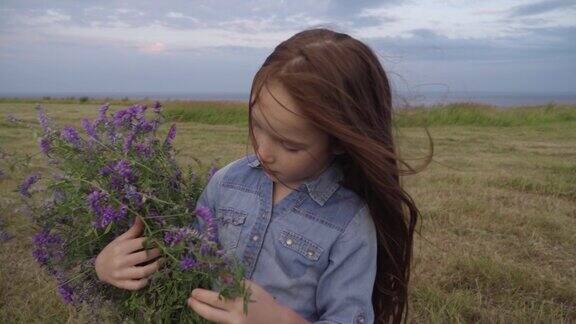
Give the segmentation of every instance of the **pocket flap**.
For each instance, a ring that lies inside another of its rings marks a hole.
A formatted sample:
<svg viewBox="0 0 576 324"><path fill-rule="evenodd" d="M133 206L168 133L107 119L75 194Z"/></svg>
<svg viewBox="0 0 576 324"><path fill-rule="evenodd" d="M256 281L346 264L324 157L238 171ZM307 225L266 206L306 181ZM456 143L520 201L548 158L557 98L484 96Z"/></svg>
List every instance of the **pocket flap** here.
<svg viewBox="0 0 576 324"><path fill-rule="evenodd" d="M221 225L225 225L230 224L237 226L244 224L247 214L243 212L234 209L228 208L221 208L219 209L220 215L220 219Z"/></svg>
<svg viewBox="0 0 576 324"><path fill-rule="evenodd" d="M282 230L280 239L281 243L284 247L288 248L298 253L308 259L313 261L317 261L322 253L323 249L318 245L306 238L299 234L286 230Z"/></svg>

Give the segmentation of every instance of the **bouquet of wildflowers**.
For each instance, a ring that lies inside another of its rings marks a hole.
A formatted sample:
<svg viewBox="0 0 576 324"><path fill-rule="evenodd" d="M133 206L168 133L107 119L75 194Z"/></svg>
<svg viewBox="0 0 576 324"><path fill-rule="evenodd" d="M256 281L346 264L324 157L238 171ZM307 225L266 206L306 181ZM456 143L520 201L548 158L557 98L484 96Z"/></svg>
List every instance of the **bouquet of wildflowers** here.
<svg viewBox="0 0 576 324"><path fill-rule="evenodd" d="M238 263L224 255L217 240L217 223L209 209L196 204L205 180L197 175L190 166L185 172L176 164L173 143L176 133L175 125L171 126L165 138L161 140L155 135L163 120L161 105L157 102L150 111L143 105L134 105L111 114L108 105L101 106L96 120L82 119L82 132L70 126L57 128L41 107L37 107L42 134L39 139L40 150L46 157L49 174L31 173L18 188L26 203L33 211L31 215L39 230L34 237L34 258L58 281L58 290L64 301L92 311L97 318L102 308L111 308L119 318L138 321L203 323L202 319L185 305L191 290L198 287L218 290L224 298L244 297L245 307L250 293L243 283L243 269ZM135 217L140 217L144 224L145 248L155 247L160 249L165 260L164 266L151 277L146 287L137 291L122 290L99 281L94 270L94 258L111 241L129 228ZM41 200L33 192L44 194Z"/></svg>

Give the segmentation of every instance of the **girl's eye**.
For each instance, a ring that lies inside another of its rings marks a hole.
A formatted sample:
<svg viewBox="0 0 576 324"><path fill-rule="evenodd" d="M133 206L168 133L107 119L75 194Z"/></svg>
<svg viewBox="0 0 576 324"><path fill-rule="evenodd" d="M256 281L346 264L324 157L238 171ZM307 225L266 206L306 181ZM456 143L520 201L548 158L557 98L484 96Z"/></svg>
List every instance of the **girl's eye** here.
<svg viewBox="0 0 576 324"><path fill-rule="evenodd" d="M285 144L283 144L284 149L285 149L290 152L295 152L299 151L299 149L288 146Z"/></svg>

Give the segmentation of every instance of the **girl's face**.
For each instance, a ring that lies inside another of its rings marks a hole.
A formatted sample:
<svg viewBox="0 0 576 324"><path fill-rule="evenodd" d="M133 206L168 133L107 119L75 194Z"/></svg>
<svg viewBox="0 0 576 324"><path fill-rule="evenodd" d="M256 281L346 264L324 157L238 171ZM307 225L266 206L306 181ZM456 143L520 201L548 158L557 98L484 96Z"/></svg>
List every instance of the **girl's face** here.
<svg viewBox="0 0 576 324"><path fill-rule="evenodd" d="M268 83L268 88L277 100L283 104L285 108L276 101L265 87L262 88L258 102L253 106L251 119L254 138L252 143L256 153L267 175L272 181L284 183L289 187L295 189L303 182L320 174L328 165L332 157L330 146L329 136L315 127L306 119L302 115L301 110L297 107L292 98L281 84L277 83Z"/></svg>

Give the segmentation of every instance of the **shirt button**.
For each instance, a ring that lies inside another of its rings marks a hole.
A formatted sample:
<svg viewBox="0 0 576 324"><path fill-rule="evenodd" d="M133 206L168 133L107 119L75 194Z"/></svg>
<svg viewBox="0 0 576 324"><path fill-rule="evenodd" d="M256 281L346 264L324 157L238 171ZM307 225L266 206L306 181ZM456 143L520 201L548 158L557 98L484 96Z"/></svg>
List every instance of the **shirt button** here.
<svg viewBox="0 0 576 324"><path fill-rule="evenodd" d="M360 323L364 323L365 321L365 317L363 315L359 315L357 318L357 322Z"/></svg>
<svg viewBox="0 0 576 324"><path fill-rule="evenodd" d="M312 251L307 251L308 258L309 257L313 257L314 256L314 252Z"/></svg>
<svg viewBox="0 0 576 324"><path fill-rule="evenodd" d="M286 244L290 246L291 245L293 244L293 240L291 239L287 239L286 242Z"/></svg>
<svg viewBox="0 0 576 324"><path fill-rule="evenodd" d="M258 241L259 239L259 235L254 235L252 238L253 241Z"/></svg>

